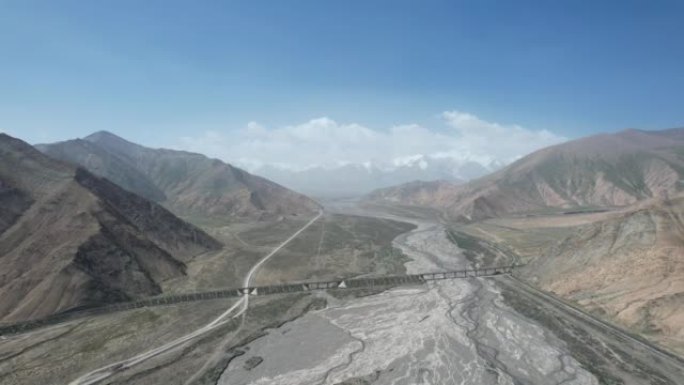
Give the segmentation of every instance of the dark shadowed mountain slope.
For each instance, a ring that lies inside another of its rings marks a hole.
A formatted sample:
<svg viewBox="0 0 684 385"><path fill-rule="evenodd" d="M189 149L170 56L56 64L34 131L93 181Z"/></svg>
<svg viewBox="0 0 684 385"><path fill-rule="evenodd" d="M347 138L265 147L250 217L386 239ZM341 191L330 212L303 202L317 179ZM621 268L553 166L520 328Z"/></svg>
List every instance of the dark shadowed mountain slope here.
<svg viewBox="0 0 684 385"><path fill-rule="evenodd" d="M434 195L426 194L424 189L416 189L413 185L395 187L374 192L367 199L377 201L394 201L400 203L430 206L443 210L452 217L474 220L502 215L563 208L622 206L632 204L643 199L671 194L678 192L684 171L684 128L661 131L650 131L628 130L613 134L603 134L577 140L546 148L526 156L503 169L490 175L460 186L441 186Z"/></svg>
<svg viewBox="0 0 684 385"><path fill-rule="evenodd" d="M220 244L202 231L182 221L162 207L89 173L48 157L22 141L0 133L0 264L0 321L23 320L43 316L77 307L142 297L161 293L159 282L185 274L185 261L198 254L220 248Z"/></svg>
<svg viewBox="0 0 684 385"><path fill-rule="evenodd" d="M286 214L312 215L319 207L317 203L303 195L294 192L274 183L217 160L198 154L181 151L148 148L127 141L108 132L98 132L83 139L38 146L40 150L49 155L82 166L97 175L105 177L131 191L160 203L180 215L195 218L209 217L224 220L244 218L257 219Z"/></svg>

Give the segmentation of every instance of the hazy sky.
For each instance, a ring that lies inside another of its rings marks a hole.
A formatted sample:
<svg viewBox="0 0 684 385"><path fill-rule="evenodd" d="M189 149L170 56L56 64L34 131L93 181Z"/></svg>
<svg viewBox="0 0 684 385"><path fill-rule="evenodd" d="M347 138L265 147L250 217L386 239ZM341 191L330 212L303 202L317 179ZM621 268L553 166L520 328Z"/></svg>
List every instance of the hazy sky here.
<svg viewBox="0 0 684 385"><path fill-rule="evenodd" d="M386 143L376 157L407 156L419 151L436 153L466 151L503 158L563 139L631 127L651 129L684 126L684 1L399 1L317 1L148 1L64 1L0 0L0 129L33 143L84 136L96 130L108 130L147 145L191 148L233 159L249 156L269 162L314 163L338 153L355 160L369 159L382 143ZM288 156L290 147L313 155ZM365 134L374 145L360 145ZM332 140L349 145L340 149Z"/></svg>

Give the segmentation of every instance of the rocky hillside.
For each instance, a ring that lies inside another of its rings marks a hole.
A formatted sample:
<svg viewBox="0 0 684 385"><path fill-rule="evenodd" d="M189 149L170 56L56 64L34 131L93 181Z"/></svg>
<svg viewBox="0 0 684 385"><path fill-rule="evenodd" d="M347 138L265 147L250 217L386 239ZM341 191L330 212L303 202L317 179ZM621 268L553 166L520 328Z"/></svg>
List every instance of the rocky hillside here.
<svg viewBox="0 0 684 385"><path fill-rule="evenodd" d="M522 273L526 278L545 289L577 302L587 308L601 313L639 332L648 334L662 343L684 352L684 247L684 197L662 200L642 204L615 218L579 227L576 232L528 263Z"/></svg>
<svg viewBox="0 0 684 385"><path fill-rule="evenodd" d="M218 242L197 228L180 220L164 208L117 186L86 171L49 158L22 141L0 133L0 261L2 268L0 275L0 321L26 320L78 307L136 298L161 293L159 282L185 274L185 263L195 255L222 247Z"/></svg>
<svg viewBox="0 0 684 385"><path fill-rule="evenodd" d="M194 218L212 218L220 220L249 219L259 219L289 214L311 215L320 208L317 203L306 197L260 177L251 174L215 159L211 159L199 154L163 149L151 149L127 141L107 132L99 132L82 139L37 146L41 151L51 156L83 167L95 174L106 178L130 191L162 204L178 215Z"/></svg>
<svg viewBox="0 0 684 385"><path fill-rule="evenodd" d="M543 149L524 157L503 169L490 175L460 186L433 186L434 195L424 188L415 189L415 185L400 186L374 192L367 198L374 201L394 201L399 203L425 205L443 210L452 217L467 220L474 220L510 214L559 209L626 206L647 198L676 194L681 188L681 183L684 173L684 128L661 131L628 130L613 134L603 134L573 141Z"/></svg>

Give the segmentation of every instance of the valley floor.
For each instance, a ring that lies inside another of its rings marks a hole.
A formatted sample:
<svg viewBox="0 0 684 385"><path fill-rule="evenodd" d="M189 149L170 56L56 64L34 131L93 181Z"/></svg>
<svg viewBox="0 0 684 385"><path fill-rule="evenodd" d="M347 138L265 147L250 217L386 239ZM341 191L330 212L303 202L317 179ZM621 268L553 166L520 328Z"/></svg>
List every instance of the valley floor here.
<svg viewBox="0 0 684 385"><path fill-rule="evenodd" d="M684 376L684 369L678 360L658 353L648 346L573 314L567 309L527 290L509 278L475 278L466 280L438 281L425 286L398 288L367 297L341 300L329 299L328 306L268 332L266 336L248 345L248 353L231 361L218 384L598 384L602 383L631 384L678 384ZM463 268L470 263L456 246L448 240L444 227L431 221L411 219L418 228L395 239L395 245L413 260L406 264L409 273L427 272L444 269Z"/></svg>
<svg viewBox="0 0 684 385"><path fill-rule="evenodd" d="M508 277L436 281L422 286L405 286L383 291L337 292L254 297L244 317L130 369L119 372L101 383L111 384L453 384L682 384L684 366L681 361L598 321ZM400 274L462 269L476 263L466 250L457 247L446 228L429 214L360 210L350 207L332 207L343 214L327 214L262 266L255 279L260 283L385 273ZM191 331L224 311L231 303L219 300L167 307L144 309L78 321L0 340L0 384L66 383L102 365L134 355ZM211 256L213 279L186 283L191 289L211 285L232 267L218 256ZM259 230L239 234L248 245L257 243ZM251 261L276 241L258 245ZM287 228L297 229L298 222Z"/></svg>

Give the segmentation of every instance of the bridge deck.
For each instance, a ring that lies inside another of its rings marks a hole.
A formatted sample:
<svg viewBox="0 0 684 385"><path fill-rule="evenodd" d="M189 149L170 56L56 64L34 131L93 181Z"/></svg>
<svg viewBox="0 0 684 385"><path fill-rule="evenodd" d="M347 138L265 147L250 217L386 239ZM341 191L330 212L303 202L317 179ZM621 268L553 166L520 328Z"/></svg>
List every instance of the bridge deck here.
<svg viewBox="0 0 684 385"><path fill-rule="evenodd" d="M103 314L145 307L170 305L179 303L235 297L246 295L269 295L320 290L346 290L389 287L410 284L423 284L429 281L510 274L516 265L481 268L408 275L342 279L333 281L307 282L239 288L225 289L221 290L160 296L141 300L59 313L45 318L31 321L0 325L0 335L17 333L63 322L80 317Z"/></svg>

